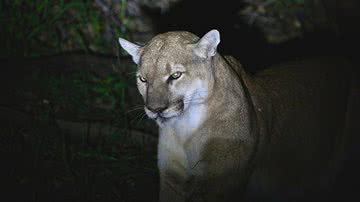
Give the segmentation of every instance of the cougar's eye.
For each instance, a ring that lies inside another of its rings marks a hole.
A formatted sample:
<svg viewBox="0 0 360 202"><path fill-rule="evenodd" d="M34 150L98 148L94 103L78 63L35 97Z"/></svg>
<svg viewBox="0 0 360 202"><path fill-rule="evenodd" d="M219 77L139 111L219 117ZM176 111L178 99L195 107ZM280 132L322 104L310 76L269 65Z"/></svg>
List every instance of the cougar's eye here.
<svg viewBox="0 0 360 202"><path fill-rule="evenodd" d="M181 77L182 75L182 73L180 72L174 72L176 73L171 74L169 78L169 80L175 80Z"/></svg>
<svg viewBox="0 0 360 202"><path fill-rule="evenodd" d="M144 83L148 81L144 78L145 77L140 76L138 76L139 80Z"/></svg>

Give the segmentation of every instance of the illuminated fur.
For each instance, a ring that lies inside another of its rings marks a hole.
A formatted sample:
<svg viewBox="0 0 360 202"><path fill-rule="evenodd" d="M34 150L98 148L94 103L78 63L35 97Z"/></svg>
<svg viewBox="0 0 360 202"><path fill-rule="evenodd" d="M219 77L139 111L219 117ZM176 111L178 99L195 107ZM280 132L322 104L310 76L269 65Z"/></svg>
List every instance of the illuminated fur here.
<svg viewBox="0 0 360 202"><path fill-rule="evenodd" d="M188 32L170 32L158 35L143 47L134 44L123 39L119 40L122 47L132 55L134 62L138 64L137 83L139 91L144 99L146 113L159 124L158 164L160 173L160 201L233 201L234 199L247 198L257 201L267 199L278 201L301 200L312 195L322 195L332 183L341 160L345 138L343 134L350 83L345 63L338 61L315 60L299 61L264 71L254 76L248 76L236 59L229 57L224 58L216 52L220 39L219 31L213 30L200 38ZM171 79L171 75L177 72L182 73L179 78ZM339 72L338 65L344 68Z"/></svg>

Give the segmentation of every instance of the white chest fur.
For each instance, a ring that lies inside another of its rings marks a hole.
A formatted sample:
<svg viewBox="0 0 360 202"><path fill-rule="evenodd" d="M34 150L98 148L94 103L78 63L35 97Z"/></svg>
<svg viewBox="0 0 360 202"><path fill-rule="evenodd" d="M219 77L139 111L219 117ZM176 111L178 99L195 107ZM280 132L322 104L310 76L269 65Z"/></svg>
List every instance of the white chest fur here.
<svg viewBox="0 0 360 202"><path fill-rule="evenodd" d="M188 158L192 159L192 157L187 157L184 147L184 142L189 138L196 133L203 123L206 117L206 106L203 104L200 104L189 107L184 114L171 120L160 127L160 133L158 157L158 161L159 169L165 169L171 167L176 170L180 173L184 173L188 166L187 160Z"/></svg>
<svg viewBox="0 0 360 202"><path fill-rule="evenodd" d="M168 127L169 129L173 131L173 132L181 142L183 142L187 139L201 126L205 119L206 115L206 108L205 104L196 104L198 105L191 106L181 116L177 117L172 120L171 120L163 127ZM166 131L165 129L164 132Z"/></svg>

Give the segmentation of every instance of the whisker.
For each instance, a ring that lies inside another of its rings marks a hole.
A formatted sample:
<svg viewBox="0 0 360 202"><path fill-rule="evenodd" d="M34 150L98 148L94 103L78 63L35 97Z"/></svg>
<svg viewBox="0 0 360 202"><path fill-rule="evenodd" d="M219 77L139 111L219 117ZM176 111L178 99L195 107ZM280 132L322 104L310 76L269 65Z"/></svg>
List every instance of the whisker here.
<svg viewBox="0 0 360 202"><path fill-rule="evenodd" d="M183 99L183 102L186 102L194 100L205 99L204 97L197 97L193 98L195 97L191 97L187 99Z"/></svg>
<svg viewBox="0 0 360 202"><path fill-rule="evenodd" d="M145 112L140 118L135 125L137 125L141 122L139 121L142 121L146 114Z"/></svg>
<svg viewBox="0 0 360 202"><path fill-rule="evenodd" d="M137 110L142 110L143 108L143 106L138 106L140 107L136 107L132 109L125 112L125 114L127 114L131 112L133 112Z"/></svg>
<svg viewBox="0 0 360 202"><path fill-rule="evenodd" d="M147 113L143 112L139 114L130 121L130 125L131 124L135 123L133 122L136 121L140 116L142 120L143 116Z"/></svg>
<svg viewBox="0 0 360 202"><path fill-rule="evenodd" d="M130 72L126 73L127 76L132 75L136 75L137 73L137 71L133 71L135 72Z"/></svg>
<svg viewBox="0 0 360 202"><path fill-rule="evenodd" d="M196 101L202 100L206 99L204 98L200 95L198 94L203 93L207 93L207 91L196 91L190 95L186 98L183 99L183 103L189 103L193 101ZM196 95L200 96L201 97L194 98Z"/></svg>
<svg viewBox="0 0 360 202"><path fill-rule="evenodd" d="M142 104L138 104L140 105L135 105L131 106L131 108L135 108L144 107L144 105ZM131 110L131 109L130 108L130 110Z"/></svg>
<svg viewBox="0 0 360 202"><path fill-rule="evenodd" d="M196 102L196 104L201 104L203 100L204 101L206 101L202 99L198 99L196 100L191 100L186 102L182 102L185 104L190 104L188 103Z"/></svg>

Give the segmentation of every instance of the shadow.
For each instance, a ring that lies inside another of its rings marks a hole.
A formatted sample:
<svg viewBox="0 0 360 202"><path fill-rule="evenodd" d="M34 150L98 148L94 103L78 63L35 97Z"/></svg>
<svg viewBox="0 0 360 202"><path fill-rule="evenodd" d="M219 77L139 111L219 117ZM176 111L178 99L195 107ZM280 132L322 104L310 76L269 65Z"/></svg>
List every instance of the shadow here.
<svg viewBox="0 0 360 202"><path fill-rule="evenodd" d="M268 61L264 60L260 60L257 58L265 58L267 45L264 36L259 30L244 23L238 12L245 5L240 1L233 1L230 3L225 3L211 2L204 0L200 0L194 1L184 0L170 8L167 12L163 13L159 10L153 10L144 8L145 12L152 18L155 25L155 29L157 33L161 33L169 31L184 30L191 32L199 36L202 36L212 29L218 29L221 35L221 42L219 45L218 50L224 55L233 55L240 59L245 66L262 66Z"/></svg>
<svg viewBox="0 0 360 202"><path fill-rule="evenodd" d="M219 29L221 36L221 42L218 48L219 52L223 55L231 55L240 60L246 70L253 73L271 65L294 59L311 56L338 55L351 55L351 53L346 47L352 43L343 43L346 37L339 37L336 33L331 30L324 30L314 33L304 33L303 37L290 40L284 43L274 45L267 42L263 33L257 27L247 24L238 12L246 5L241 1L230 1L222 2L202 0L193 1L189 0L184 0L171 7L168 11L164 12L154 9L142 8L152 20L154 22L156 34L171 31L176 31L185 30L193 33L199 36L203 36L207 32L212 29Z"/></svg>

